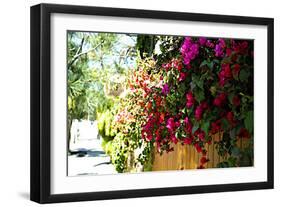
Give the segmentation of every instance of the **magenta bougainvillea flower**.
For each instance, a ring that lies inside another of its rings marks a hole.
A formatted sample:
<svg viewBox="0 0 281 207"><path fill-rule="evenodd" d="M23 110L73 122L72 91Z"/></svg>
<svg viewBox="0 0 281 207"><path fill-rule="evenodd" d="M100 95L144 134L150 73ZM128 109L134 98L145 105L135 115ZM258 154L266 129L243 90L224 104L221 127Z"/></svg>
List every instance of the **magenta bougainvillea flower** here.
<svg viewBox="0 0 281 207"><path fill-rule="evenodd" d="M220 107L224 104L226 100L226 95L227 97L226 93L221 93L217 95L213 102L214 105L218 107Z"/></svg>
<svg viewBox="0 0 281 207"><path fill-rule="evenodd" d="M232 72L230 68L230 65L228 64L222 64L221 67L221 71L219 73L219 84L222 88L228 80L232 78Z"/></svg>
<svg viewBox="0 0 281 207"><path fill-rule="evenodd" d="M199 52L199 45L197 43L193 42L191 38L190 37L186 37L183 44L181 48L181 52L184 62L185 65L189 65L191 61L195 59Z"/></svg>
<svg viewBox="0 0 281 207"><path fill-rule="evenodd" d="M211 133L214 134L219 133L217 132L221 131L221 122L222 121L218 120L211 123Z"/></svg>
<svg viewBox="0 0 281 207"><path fill-rule="evenodd" d="M174 117L173 119L172 117L167 120L167 124L166 127L171 131L173 131L175 127Z"/></svg>
<svg viewBox="0 0 281 207"><path fill-rule="evenodd" d="M207 40L206 42L206 46L210 48L214 48L215 46L215 45L211 40Z"/></svg>
<svg viewBox="0 0 281 207"><path fill-rule="evenodd" d="M240 105L240 99L238 95L235 95L232 99L232 104L237 107Z"/></svg>
<svg viewBox="0 0 281 207"><path fill-rule="evenodd" d="M224 50L226 46L224 39L222 39L220 38L215 46L214 52L215 50L215 56L218 57L223 57L224 55Z"/></svg>
<svg viewBox="0 0 281 207"><path fill-rule="evenodd" d="M162 92L164 95L167 95L170 91L168 84L167 83L163 85Z"/></svg>
<svg viewBox="0 0 281 207"><path fill-rule="evenodd" d="M191 91L189 91L186 95L186 104L187 108L190 108L194 105L195 101L195 100Z"/></svg>
<svg viewBox="0 0 281 207"><path fill-rule="evenodd" d="M208 39L204 37L200 37L198 40L198 41L200 45L200 46L204 46L206 44L207 40Z"/></svg>
<svg viewBox="0 0 281 207"><path fill-rule="evenodd" d="M186 73L182 72L180 72L179 79L178 79L180 82L185 80L186 78Z"/></svg>
<svg viewBox="0 0 281 207"><path fill-rule="evenodd" d="M233 67L233 75L234 77L238 77L240 70L240 65L238 64L234 64Z"/></svg>

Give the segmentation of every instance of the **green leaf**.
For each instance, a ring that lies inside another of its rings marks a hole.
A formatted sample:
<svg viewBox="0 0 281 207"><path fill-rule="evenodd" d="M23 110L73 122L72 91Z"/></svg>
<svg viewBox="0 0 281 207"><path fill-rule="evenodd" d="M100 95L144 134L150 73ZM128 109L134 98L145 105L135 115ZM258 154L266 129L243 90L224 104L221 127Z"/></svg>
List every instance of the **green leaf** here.
<svg viewBox="0 0 281 207"><path fill-rule="evenodd" d="M196 87L197 85L200 89L204 90L203 86L204 82L202 79L201 81L199 76L197 76L193 75L192 78L192 83L196 84Z"/></svg>
<svg viewBox="0 0 281 207"><path fill-rule="evenodd" d="M237 147L233 147L231 150L231 155L235 157L239 157L241 153L240 149Z"/></svg>
<svg viewBox="0 0 281 207"><path fill-rule="evenodd" d="M213 69L214 63L215 62L208 62L207 65L210 69Z"/></svg>
<svg viewBox="0 0 281 207"><path fill-rule="evenodd" d="M198 80L196 83L196 84L200 89L204 90L203 83L204 85L204 81L202 80Z"/></svg>
<svg viewBox="0 0 281 207"><path fill-rule="evenodd" d="M203 90L197 90L194 92L195 98L199 103L205 99L205 95Z"/></svg>
<svg viewBox="0 0 281 207"><path fill-rule="evenodd" d="M228 100L231 104L232 102L232 100L234 96L234 93L230 93L229 95L228 93Z"/></svg>
<svg viewBox="0 0 281 207"><path fill-rule="evenodd" d="M217 59L214 59L213 62L219 64L221 62Z"/></svg>
<svg viewBox="0 0 281 207"><path fill-rule="evenodd" d="M229 134L231 139L235 139L236 137L236 129L234 128L231 130L230 130Z"/></svg>
<svg viewBox="0 0 281 207"><path fill-rule="evenodd" d="M206 122L204 122L201 127L203 131L204 131L207 136L209 132L209 130L210 122L208 121Z"/></svg>
<svg viewBox="0 0 281 207"><path fill-rule="evenodd" d="M249 132L250 133L254 132L253 131L253 111L248 111L247 115L246 113L246 118L244 120L245 127Z"/></svg>
<svg viewBox="0 0 281 207"><path fill-rule="evenodd" d="M235 167L236 165L237 159L234 157L229 157L227 161L229 165L227 166L230 167Z"/></svg>
<svg viewBox="0 0 281 207"><path fill-rule="evenodd" d="M199 128L199 124L197 123L195 123L192 129L192 133L193 133Z"/></svg>
<svg viewBox="0 0 281 207"><path fill-rule="evenodd" d="M243 70L240 71L239 75L239 79L244 82L247 81L250 74L248 70L243 69Z"/></svg>
<svg viewBox="0 0 281 207"><path fill-rule="evenodd" d="M202 62L199 67L200 67L200 68L204 66L208 63L207 60L206 60L202 61Z"/></svg>
<svg viewBox="0 0 281 207"><path fill-rule="evenodd" d="M211 94L214 96L216 95L217 88L215 86L211 86L210 89Z"/></svg>
<svg viewBox="0 0 281 207"><path fill-rule="evenodd" d="M221 121L223 130L226 130L224 131L228 130L229 126L229 125L228 121L224 118L222 118Z"/></svg>
<svg viewBox="0 0 281 207"><path fill-rule="evenodd" d="M190 83L190 89L193 91L196 86L195 83L191 82Z"/></svg>

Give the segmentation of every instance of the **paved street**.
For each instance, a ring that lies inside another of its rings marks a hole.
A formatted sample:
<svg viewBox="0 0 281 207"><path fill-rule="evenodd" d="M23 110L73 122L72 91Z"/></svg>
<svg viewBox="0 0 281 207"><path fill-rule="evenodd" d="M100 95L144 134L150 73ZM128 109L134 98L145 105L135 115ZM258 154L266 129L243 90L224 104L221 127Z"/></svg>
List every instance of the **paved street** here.
<svg viewBox="0 0 281 207"><path fill-rule="evenodd" d="M101 174L113 174L117 173L114 167L110 162L110 156L106 155L101 146L101 139L98 138L97 133L89 133L93 136L89 137L81 136L72 141L71 139L70 148L73 154L68 156L68 176L94 175ZM96 125L92 126L96 128Z"/></svg>

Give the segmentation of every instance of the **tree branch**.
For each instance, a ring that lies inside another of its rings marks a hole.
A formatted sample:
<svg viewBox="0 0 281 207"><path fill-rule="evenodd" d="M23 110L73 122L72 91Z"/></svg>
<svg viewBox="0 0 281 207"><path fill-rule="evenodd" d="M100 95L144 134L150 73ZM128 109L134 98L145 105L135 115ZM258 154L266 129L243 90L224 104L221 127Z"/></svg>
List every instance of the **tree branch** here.
<svg viewBox="0 0 281 207"><path fill-rule="evenodd" d="M77 52L74 57L70 60L68 64L68 68L81 56L90 52L94 50L100 46L102 44L103 44L104 41L102 41L102 42L95 46L95 47L88 50L84 52L78 53L79 50L80 52L80 47L77 51Z"/></svg>

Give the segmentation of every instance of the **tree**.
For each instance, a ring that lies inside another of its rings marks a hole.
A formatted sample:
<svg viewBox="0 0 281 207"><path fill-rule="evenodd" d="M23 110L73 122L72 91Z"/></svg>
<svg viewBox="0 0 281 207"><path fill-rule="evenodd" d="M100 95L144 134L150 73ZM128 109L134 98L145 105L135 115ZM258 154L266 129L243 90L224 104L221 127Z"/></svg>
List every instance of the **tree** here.
<svg viewBox="0 0 281 207"><path fill-rule="evenodd" d="M108 33L99 33L77 32L68 32L67 39L68 44L67 47L67 76L68 112L67 118L68 144L68 148L69 150L70 132L72 122L75 118L79 120L84 119L95 120L97 115L97 111L103 111L109 107L112 101L105 95L104 88L111 76L116 73L121 74L126 72L128 63L134 63L133 59L136 53L132 44L126 44L126 41L120 41L120 39L126 37L132 40L133 44L135 41L135 36L123 35Z"/></svg>

